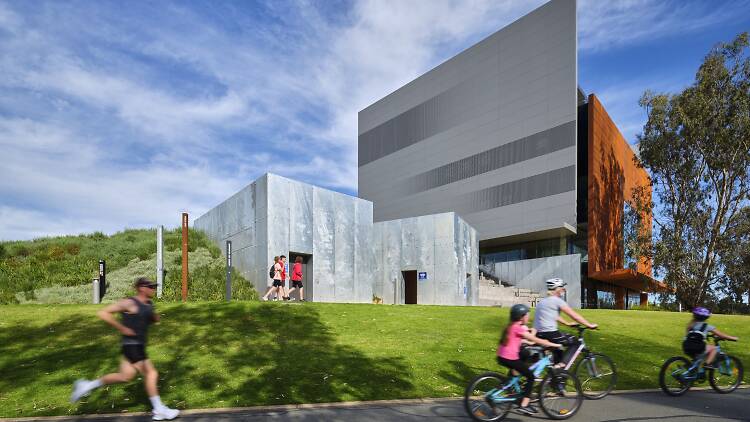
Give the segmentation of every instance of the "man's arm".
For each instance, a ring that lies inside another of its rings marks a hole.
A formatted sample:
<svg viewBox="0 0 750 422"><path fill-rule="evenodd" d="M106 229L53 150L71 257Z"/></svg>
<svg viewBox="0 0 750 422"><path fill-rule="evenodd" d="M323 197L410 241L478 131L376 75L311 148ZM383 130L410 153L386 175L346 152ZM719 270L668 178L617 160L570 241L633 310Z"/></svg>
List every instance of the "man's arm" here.
<svg viewBox="0 0 750 422"><path fill-rule="evenodd" d="M160 320L160 314L154 310L153 314L152 315L152 320L154 323L158 323Z"/></svg>
<svg viewBox="0 0 750 422"><path fill-rule="evenodd" d="M578 325L578 323L576 322L571 322L559 316L556 319L557 322L570 327Z"/></svg>
<svg viewBox="0 0 750 422"><path fill-rule="evenodd" d="M136 333L131 329L122 325L113 315L124 311L128 311L132 309L129 305L132 305L132 301L128 299L123 299L116 303L107 306L97 312L97 316L112 326L125 336L134 336Z"/></svg>
<svg viewBox="0 0 750 422"><path fill-rule="evenodd" d="M569 306L565 305L559 309L570 317L575 321L591 329L594 329L598 326L595 324L593 324L588 321Z"/></svg>

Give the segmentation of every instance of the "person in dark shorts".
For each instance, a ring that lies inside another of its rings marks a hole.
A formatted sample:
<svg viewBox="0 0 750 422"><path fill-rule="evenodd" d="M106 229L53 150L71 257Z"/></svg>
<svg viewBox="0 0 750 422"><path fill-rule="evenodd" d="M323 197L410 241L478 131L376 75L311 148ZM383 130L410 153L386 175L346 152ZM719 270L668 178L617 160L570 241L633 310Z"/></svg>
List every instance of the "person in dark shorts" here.
<svg viewBox="0 0 750 422"><path fill-rule="evenodd" d="M267 291L263 297L262 296L262 301L268 301L270 296L278 292L278 288L281 284L279 279L280 275L279 259L278 255L273 257L274 263L272 267L273 269L273 275L270 280Z"/></svg>
<svg viewBox="0 0 750 422"><path fill-rule="evenodd" d="M291 276L292 287L287 294L288 298L295 289L299 289L299 296L301 301L304 301L304 292L302 280L303 278L302 264L303 260L301 256L297 256L294 263Z"/></svg>
<svg viewBox="0 0 750 422"><path fill-rule="evenodd" d="M143 374L145 388L153 407L153 420L171 420L179 416L179 410L166 407L160 399L157 387L158 373L146 353L146 339L149 325L160 320L159 315L155 312L151 299L154 295L157 285L152 281L145 278L140 278L135 282L136 295L119 301L100 310L96 315L122 333L122 357L119 372L109 374L94 380L79 379L74 383L73 390L70 400L75 403L95 389L104 385L129 382L138 373ZM114 317L115 313L122 313L121 322Z"/></svg>

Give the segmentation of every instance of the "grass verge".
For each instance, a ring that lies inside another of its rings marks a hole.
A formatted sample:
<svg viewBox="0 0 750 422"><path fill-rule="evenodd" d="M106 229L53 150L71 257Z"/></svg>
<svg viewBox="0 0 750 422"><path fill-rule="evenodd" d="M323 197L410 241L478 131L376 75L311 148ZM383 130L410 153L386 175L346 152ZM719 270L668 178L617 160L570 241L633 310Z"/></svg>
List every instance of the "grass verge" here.
<svg viewBox="0 0 750 422"><path fill-rule="evenodd" d="M427 306L395 306L304 303L204 302L184 304L160 304L163 320L150 334L149 355L159 370L161 394L165 403L182 408L197 408L430 397L461 396L466 382L477 372L499 369L493 358L500 329L507 323L507 309ZM2 417L36 416L147 410L148 402L140 382L102 388L77 405L67 403L72 381L81 377L94 378L116 369L119 358L119 339L113 331L95 318L96 305L12 305L0 307L0 411ZM610 355L619 367L618 389L656 388L659 365L668 357L678 353L688 315L662 312L586 310L583 314L603 327L586 338L592 349ZM723 331L740 336L743 343L727 345L728 351L747 363L750 354L744 343L750 339L749 317L718 315L710 320Z"/></svg>

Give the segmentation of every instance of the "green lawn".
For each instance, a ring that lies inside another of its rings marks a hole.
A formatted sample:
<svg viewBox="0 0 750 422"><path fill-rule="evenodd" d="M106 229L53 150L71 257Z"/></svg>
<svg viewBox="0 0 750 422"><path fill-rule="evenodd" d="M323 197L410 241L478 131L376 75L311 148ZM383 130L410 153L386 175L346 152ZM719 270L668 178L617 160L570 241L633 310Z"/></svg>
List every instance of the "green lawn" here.
<svg viewBox="0 0 750 422"><path fill-rule="evenodd" d="M160 304L163 322L152 329L149 355L160 371L161 396L167 405L185 408L245 406L269 404L450 396L461 395L468 378L483 370L498 369L493 357L500 329L507 321L507 309L450 307L236 302L232 303L206 302L187 304ZM147 410L147 401L140 382L100 389L76 406L67 403L72 382L77 378L100 376L116 368L119 358L118 336L94 315L97 305L11 305L0 308L0 417L50 415ZM619 366L619 389L656 388L658 369L664 359L677 353L688 314L657 312L587 310L583 314L603 327L586 338L593 349L609 354ZM726 332L742 336L743 343L726 345L729 351L747 362L750 356L746 342L750 340L750 318L740 316L715 316L711 321Z"/></svg>

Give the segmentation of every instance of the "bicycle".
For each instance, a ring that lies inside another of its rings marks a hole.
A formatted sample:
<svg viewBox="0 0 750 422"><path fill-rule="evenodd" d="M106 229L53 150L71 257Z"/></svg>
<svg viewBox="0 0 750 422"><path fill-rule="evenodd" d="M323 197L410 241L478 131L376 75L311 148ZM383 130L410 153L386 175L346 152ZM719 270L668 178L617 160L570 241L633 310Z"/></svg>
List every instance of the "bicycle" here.
<svg viewBox="0 0 750 422"><path fill-rule="evenodd" d="M616 367L612 359L601 353L593 352L586 344L584 338L584 331L588 328L581 325L577 326L580 345L578 349L565 368L567 371L575 363L572 372L581 383L583 394L587 399L596 400L600 399L606 396L614 389L617 379ZM576 362L576 360L580 354L584 357Z"/></svg>
<svg viewBox="0 0 750 422"><path fill-rule="evenodd" d="M520 374L509 378L496 372L488 372L479 375L470 382L465 391L464 398L464 406L468 414L476 421L497 421L506 417L513 405L521 400L523 396L523 391ZM576 414L582 404L583 398L580 384L574 375L565 370L551 370L552 360L548 352L544 348L531 347L539 352L543 352L543 356L530 367L537 381L542 374L544 375L537 389L538 401L542 410L548 417L558 420L567 419Z"/></svg>
<svg viewBox="0 0 750 422"><path fill-rule="evenodd" d="M708 379L710 385L717 393L724 394L730 393L737 389L742 382L744 371L741 360L722 351L719 342L726 340L711 335L718 351L712 368L706 369L702 366L706 357L706 353L699 354L691 361L682 356L674 356L666 360L660 369L659 378L660 389L669 396L680 396L686 393L694 383L702 382Z"/></svg>

